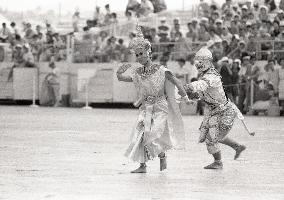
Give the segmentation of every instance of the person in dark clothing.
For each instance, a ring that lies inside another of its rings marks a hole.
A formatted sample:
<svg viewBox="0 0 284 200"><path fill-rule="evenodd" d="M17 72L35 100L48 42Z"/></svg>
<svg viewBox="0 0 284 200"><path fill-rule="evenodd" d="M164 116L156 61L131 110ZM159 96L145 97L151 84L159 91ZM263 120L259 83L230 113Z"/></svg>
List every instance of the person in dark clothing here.
<svg viewBox="0 0 284 200"><path fill-rule="evenodd" d="M229 98L233 103L234 101L233 96L232 75L232 71L230 67L229 60L227 57L223 57L220 61L221 66L220 70L221 80L223 84L225 93L228 99Z"/></svg>

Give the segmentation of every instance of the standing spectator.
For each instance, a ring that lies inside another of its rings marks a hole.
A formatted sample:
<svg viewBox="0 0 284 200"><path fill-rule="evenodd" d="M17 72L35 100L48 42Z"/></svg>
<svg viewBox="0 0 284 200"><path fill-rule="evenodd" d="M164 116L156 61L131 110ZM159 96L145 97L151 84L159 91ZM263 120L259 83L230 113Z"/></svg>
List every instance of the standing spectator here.
<svg viewBox="0 0 284 200"><path fill-rule="evenodd" d="M51 72L47 74L43 83L42 93L44 93L40 96L43 96L40 103L42 104L40 105L49 105L47 106L53 105L53 107L57 107L60 106L60 73L58 67L56 67L56 65L53 59L51 59L51 60L49 63L49 67L51 70Z"/></svg>
<svg viewBox="0 0 284 200"><path fill-rule="evenodd" d="M76 10L72 17L72 22L73 32L79 32L79 27L80 13L78 10Z"/></svg>
<svg viewBox="0 0 284 200"><path fill-rule="evenodd" d="M95 25L98 26L102 26L104 21L104 16L100 11L100 7L98 6L96 6L93 18L94 22Z"/></svg>
<svg viewBox="0 0 284 200"><path fill-rule="evenodd" d="M241 60L239 59L235 59L232 64L232 79L233 89L232 93L233 99L235 104L237 105L237 101L239 94L239 84L238 86L239 80L239 73L241 66Z"/></svg>
<svg viewBox="0 0 284 200"><path fill-rule="evenodd" d="M105 6L106 13L104 19L104 25L109 25L110 23L111 15L110 6L111 5L107 4Z"/></svg>
<svg viewBox="0 0 284 200"><path fill-rule="evenodd" d="M16 28L16 23L15 22L11 22L10 27L11 25L11 34L13 38L13 40L16 36L17 35L21 34L20 33L17 27Z"/></svg>
<svg viewBox="0 0 284 200"><path fill-rule="evenodd" d="M3 42L4 43L8 41L10 34L10 30L6 27L6 23L2 23L2 28L0 30L0 42Z"/></svg>
<svg viewBox="0 0 284 200"><path fill-rule="evenodd" d="M15 49L13 53L12 62L13 60L13 65L10 70L8 77L8 81L12 80L13 76L13 69L17 67L23 67L24 65L23 53L22 49L22 45L18 44L15 47Z"/></svg>
<svg viewBox="0 0 284 200"><path fill-rule="evenodd" d="M239 72L240 80L240 91L239 95L238 106L240 110L242 113L246 113L250 104L250 86L252 80L254 84L257 79L258 79L259 73L260 71L258 67L254 66L250 59L252 58L249 56L245 56L242 58L243 60L242 64L243 63ZM246 99L246 103L245 101Z"/></svg>
<svg viewBox="0 0 284 200"><path fill-rule="evenodd" d="M233 103L234 101L233 97L232 74L232 70L229 61L228 57L223 57L219 62L221 66L220 69L221 80L223 84L225 93L228 99L229 98Z"/></svg>
<svg viewBox="0 0 284 200"><path fill-rule="evenodd" d="M167 9L167 6L165 0L150 0L153 5L154 9L154 13L157 13L163 11Z"/></svg>
<svg viewBox="0 0 284 200"><path fill-rule="evenodd" d="M32 39L35 33L33 29L32 28L31 24L29 23L26 24L25 37L24 37L28 43L29 42L32 40Z"/></svg>
<svg viewBox="0 0 284 200"><path fill-rule="evenodd" d="M278 71L277 69L278 75L278 85L277 89L279 98L279 104L282 108L281 113L281 115L284 115L284 57L280 57L279 60L279 62L281 67Z"/></svg>

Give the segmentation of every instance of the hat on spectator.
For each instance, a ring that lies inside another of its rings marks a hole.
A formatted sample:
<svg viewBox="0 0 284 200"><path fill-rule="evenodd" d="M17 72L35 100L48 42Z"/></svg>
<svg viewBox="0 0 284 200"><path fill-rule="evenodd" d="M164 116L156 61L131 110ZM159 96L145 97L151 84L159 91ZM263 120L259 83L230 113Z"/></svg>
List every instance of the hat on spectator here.
<svg viewBox="0 0 284 200"><path fill-rule="evenodd" d="M209 40L206 45L208 49L209 48L212 47L215 43L213 40Z"/></svg>
<svg viewBox="0 0 284 200"><path fill-rule="evenodd" d="M252 22L251 21L247 21L246 24L246 26L251 26L252 24Z"/></svg>
<svg viewBox="0 0 284 200"><path fill-rule="evenodd" d="M195 16L192 20L192 22L198 22L198 20Z"/></svg>
<svg viewBox="0 0 284 200"><path fill-rule="evenodd" d="M249 10L248 9L247 5L243 5L242 8L243 9Z"/></svg>
<svg viewBox="0 0 284 200"><path fill-rule="evenodd" d="M228 39L225 38L221 41L223 42L227 42L229 44L230 43Z"/></svg>
<svg viewBox="0 0 284 200"><path fill-rule="evenodd" d="M246 45L244 44L246 44L244 40L240 40L242 41L239 41L239 45L242 44Z"/></svg>
<svg viewBox="0 0 284 200"><path fill-rule="evenodd" d="M217 24L218 23L223 24L223 20L219 19L217 19L215 23Z"/></svg>
<svg viewBox="0 0 284 200"><path fill-rule="evenodd" d="M240 40L240 38L238 34L237 34L232 35L236 38L234 39Z"/></svg>
<svg viewBox="0 0 284 200"><path fill-rule="evenodd" d="M22 48L22 45L20 44L18 44L14 47L18 48Z"/></svg>
<svg viewBox="0 0 284 200"><path fill-rule="evenodd" d="M248 55L244 56L243 56L242 60L250 60L251 57Z"/></svg>
<svg viewBox="0 0 284 200"><path fill-rule="evenodd" d="M25 48L30 49L30 45L27 43L26 43L22 46Z"/></svg>
<svg viewBox="0 0 284 200"><path fill-rule="evenodd" d="M233 63L239 63L237 64L241 65L241 60L239 59L234 59Z"/></svg>
<svg viewBox="0 0 284 200"><path fill-rule="evenodd" d="M160 21L166 21L166 17L162 17L161 16Z"/></svg>
<svg viewBox="0 0 284 200"><path fill-rule="evenodd" d="M284 11L281 9L280 9L276 12L279 14L280 14L284 13Z"/></svg>
<svg viewBox="0 0 284 200"><path fill-rule="evenodd" d="M161 31L168 31L169 29L169 27L165 25L162 25L157 28Z"/></svg>
<svg viewBox="0 0 284 200"><path fill-rule="evenodd" d="M268 11L268 7L264 5L263 4L260 8L260 10L263 9L267 10L265 11L267 12Z"/></svg>
<svg viewBox="0 0 284 200"><path fill-rule="evenodd" d="M209 21L207 17L202 17L201 20L202 21L208 22Z"/></svg>
<svg viewBox="0 0 284 200"><path fill-rule="evenodd" d="M215 39L214 42L215 43L221 43L222 41L223 40L219 37Z"/></svg>
<svg viewBox="0 0 284 200"><path fill-rule="evenodd" d="M223 58L219 61L222 62L229 62L229 58L227 57L221 57Z"/></svg>

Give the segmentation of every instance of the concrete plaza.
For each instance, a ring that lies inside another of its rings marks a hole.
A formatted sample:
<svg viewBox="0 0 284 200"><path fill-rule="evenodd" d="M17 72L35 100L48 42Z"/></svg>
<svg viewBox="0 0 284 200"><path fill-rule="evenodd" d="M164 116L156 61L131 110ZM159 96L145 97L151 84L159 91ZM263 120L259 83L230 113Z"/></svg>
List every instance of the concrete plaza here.
<svg viewBox="0 0 284 200"><path fill-rule="evenodd" d="M222 145L224 166L224 170L203 170L204 166L212 162L212 158L208 154L204 144L197 144L198 134L198 128L202 119L202 116L184 116L187 145L185 151L168 151L168 169L162 172L159 171L159 159L148 162L148 174L130 174L129 172L138 166L136 163L129 162L123 155L128 143L129 136L134 122L137 116L138 110L134 109L101 109L85 110L77 108L37 108L10 106L0 106L0 200L39 200L43 199L68 200L74 199L79 200L92 199L147 200L182 199L211 200L244 199L251 200L284 199L284 117L246 116L247 125L257 133L254 137L249 136L245 131L240 121L236 121L235 126L231 133L231 137L246 145L247 149L237 161L233 160L234 150Z"/></svg>

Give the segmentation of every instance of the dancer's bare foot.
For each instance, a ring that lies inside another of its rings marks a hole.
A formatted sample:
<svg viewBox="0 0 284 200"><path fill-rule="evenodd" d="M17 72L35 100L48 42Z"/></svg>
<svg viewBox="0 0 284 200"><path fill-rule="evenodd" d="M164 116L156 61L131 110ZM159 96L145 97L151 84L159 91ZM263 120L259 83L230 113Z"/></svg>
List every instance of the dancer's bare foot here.
<svg viewBox="0 0 284 200"><path fill-rule="evenodd" d="M146 164L140 164L140 167L130 172L133 173L146 173L147 172L146 168Z"/></svg>
<svg viewBox="0 0 284 200"><path fill-rule="evenodd" d="M204 169L222 169L223 167L223 165L221 161L214 161L213 163L209 165L204 167Z"/></svg>
<svg viewBox="0 0 284 200"><path fill-rule="evenodd" d="M162 153L159 155L160 159L160 171L164 171L163 170L167 169L167 162L165 153Z"/></svg>
<svg viewBox="0 0 284 200"><path fill-rule="evenodd" d="M234 160L238 159L240 155L242 152L243 151L247 148L245 147L247 146L241 145L236 149L236 153L234 159Z"/></svg>

